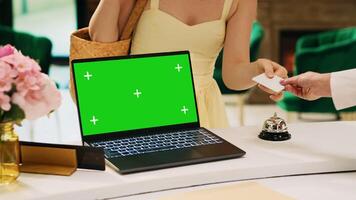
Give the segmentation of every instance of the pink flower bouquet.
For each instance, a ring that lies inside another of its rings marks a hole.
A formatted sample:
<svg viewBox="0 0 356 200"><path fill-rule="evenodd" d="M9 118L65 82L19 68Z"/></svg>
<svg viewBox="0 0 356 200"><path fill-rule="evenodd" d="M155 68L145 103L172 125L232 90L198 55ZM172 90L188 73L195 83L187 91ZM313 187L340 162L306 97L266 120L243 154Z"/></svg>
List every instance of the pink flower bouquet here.
<svg viewBox="0 0 356 200"><path fill-rule="evenodd" d="M41 73L41 69L37 62L30 58L25 56L10 45L0 47L0 123L13 121L19 124L24 119L32 120L48 114L59 107L61 102L61 96L54 83L46 74Z"/></svg>

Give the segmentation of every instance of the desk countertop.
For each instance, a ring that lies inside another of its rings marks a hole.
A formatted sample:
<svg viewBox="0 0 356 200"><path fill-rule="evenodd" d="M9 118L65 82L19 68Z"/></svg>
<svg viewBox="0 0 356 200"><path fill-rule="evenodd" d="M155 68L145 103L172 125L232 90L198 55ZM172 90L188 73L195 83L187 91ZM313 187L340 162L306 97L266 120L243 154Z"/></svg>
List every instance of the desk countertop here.
<svg viewBox="0 0 356 200"><path fill-rule="evenodd" d="M274 178L270 178L251 180L250 181L256 182L288 196L299 200L334 200L338 199L343 200L356 200L356 172L351 172L349 173L336 173L313 175L293 176ZM236 181L238 182L216 184L179 189L143 194L118 198L113 198L119 200L156 200L160 198L201 189L223 187L230 184L241 183L247 181Z"/></svg>
<svg viewBox="0 0 356 200"><path fill-rule="evenodd" d="M322 123L312 123L290 124L289 129L293 139L282 142L270 142L257 139L260 127L254 126L217 130L211 130L247 152L246 156L242 158L154 171L127 175L120 175L108 167L105 172L79 170L70 177L22 173L17 182L8 186L0 186L0 199L94 199L127 197L125 199L154 199L167 193L194 190L193 186L210 185L205 187L215 187L217 183L222 183L249 180L254 180L283 193L299 199L355 199L356 173L344 173L317 175L307 175L305 174L327 173L344 171L356 171L356 122L326 122ZM67 106L61 108L53 117L57 117L57 123L50 126L46 123L37 122L28 126L35 132L41 129L42 133L36 134L26 133L25 129L19 129L20 136L26 140L34 140L44 142L55 142L76 144L80 143L80 136L74 107L67 107L71 104L63 104ZM56 134L59 130L70 133L65 136ZM40 134L48 137L41 137L42 141L35 138ZM137 196L137 194L155 192L150 194ZM287 176L289 177L271 178L277 176ZM177 188L187 188L178 190L170 191ZM157 192L162 190L171 190L164 192Z"/></svg>
<svg viewBox="0 0 356 200"><path fill-rule="evenodd" d="M284 176L356 170L356 131L356 122L327 122L323 123L289 124L290 130L293 136L291 140L277 143L264 141L257 138L259 127L253 126L212 131L248 152L244 158L173 168L121 176L109 168L104 172L79 170L73 175L69 177L32 174L22 174L18 180L18 183L0 188L0 199L11 199L38 198L50 199L77 198L94 199L120 197L128 195L199 185L265 178L279 176ZM285 183L282 188L286 188L288 195L288 187L294 183L295 188L306 186L295 184L300 180L304 179L308 180L311 188L319 186L313 186L310 178L302 176L302 178L284 178L260 180L273 188L278 187L278 179ZM348 180L347 175L339 175L341 183L345 184L346 188L356 184ZM326 176L339 176L335 175L322 175ZM356 177L352 173L350 177Z"/></svg>

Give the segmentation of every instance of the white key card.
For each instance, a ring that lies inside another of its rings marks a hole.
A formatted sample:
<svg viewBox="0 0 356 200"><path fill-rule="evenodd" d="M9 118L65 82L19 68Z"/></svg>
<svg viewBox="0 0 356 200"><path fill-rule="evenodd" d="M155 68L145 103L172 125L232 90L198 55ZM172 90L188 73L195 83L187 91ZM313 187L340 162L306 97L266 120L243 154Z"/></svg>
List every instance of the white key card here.
<svg viewBox="0 0 356 200"><path fill-rule="evenodd" d="M265 73L263 73L251 79L254 81L268 88L277 93L281 92L285 87L279 83L281 82L279 81L283 80L282 78L275 75L272 79L268 78Z"/></svg>

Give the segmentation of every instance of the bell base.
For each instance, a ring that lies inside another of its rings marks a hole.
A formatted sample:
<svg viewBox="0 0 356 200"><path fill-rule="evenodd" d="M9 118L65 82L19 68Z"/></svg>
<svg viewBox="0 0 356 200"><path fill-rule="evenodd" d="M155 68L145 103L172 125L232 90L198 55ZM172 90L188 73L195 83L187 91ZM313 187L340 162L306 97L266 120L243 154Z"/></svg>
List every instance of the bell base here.
<svg viewBox="0 0 356 200"><path fill-rule="evenodd" d="M265 131L263 131L259 134L259 138L264 139L262 140L275 141L282 141L289 140L291 138L291 134L290 134L287 132L277 133L273 133Z"/></svg>

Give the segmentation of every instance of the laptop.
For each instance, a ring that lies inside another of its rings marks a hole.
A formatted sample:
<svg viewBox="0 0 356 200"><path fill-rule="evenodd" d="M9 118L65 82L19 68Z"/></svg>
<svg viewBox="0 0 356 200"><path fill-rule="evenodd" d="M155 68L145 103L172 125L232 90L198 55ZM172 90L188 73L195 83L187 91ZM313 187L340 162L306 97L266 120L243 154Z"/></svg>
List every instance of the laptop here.
<svg viewBox="0 0 356 200"><path fill-rule="evenodd" d="M190 55L188 51L100 58L72 60L72 66L80 126L83 143L90 146L103 148L108 164L120 173L124 174L219 160L242 157L245 152L206 129L200 126L190 59Z"/></svg>

